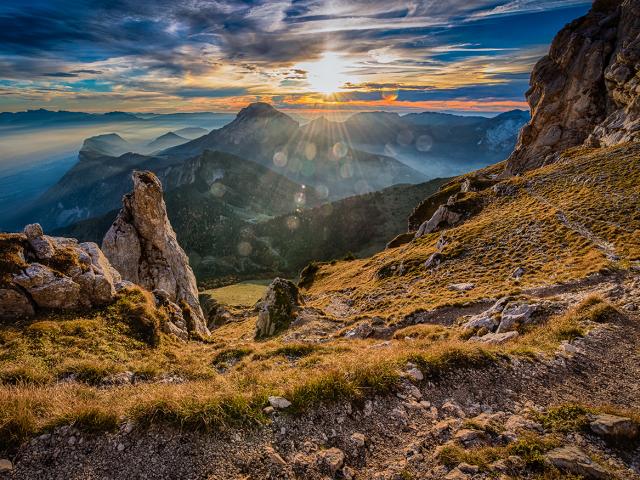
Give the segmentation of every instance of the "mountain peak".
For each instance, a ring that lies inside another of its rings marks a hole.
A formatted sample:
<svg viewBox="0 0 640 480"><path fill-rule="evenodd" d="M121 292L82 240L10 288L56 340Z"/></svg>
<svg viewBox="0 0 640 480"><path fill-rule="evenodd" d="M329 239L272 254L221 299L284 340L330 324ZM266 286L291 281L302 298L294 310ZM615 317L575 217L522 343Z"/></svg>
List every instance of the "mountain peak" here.
<svg viewBox="0 0 640 480"><path fill-rule="evenodd" d="M245 118L263 116L269 116L286 115L276 109L270 104L263 102L254 102L239 111L237 118Z"/></svg>

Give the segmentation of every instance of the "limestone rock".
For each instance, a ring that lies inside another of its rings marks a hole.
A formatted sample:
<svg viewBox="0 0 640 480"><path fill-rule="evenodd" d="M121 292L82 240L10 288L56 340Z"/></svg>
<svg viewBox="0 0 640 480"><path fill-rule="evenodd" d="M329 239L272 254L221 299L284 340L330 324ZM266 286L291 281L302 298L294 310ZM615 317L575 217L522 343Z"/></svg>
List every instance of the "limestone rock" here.
<svg viewBox="0 0 640 480"><path fill-rule="evenodd" d="M466 283L461 283L451 284L447 287L451 290L458 291L466 291L471 290L476 287L474 283L464 282Z"/></svg>
<svg viewBox="0 0 640 480"><path fill-rule="evenodd" d="M81 289L80 285L67 276L59 276L50 268L38 263L33 263L26 268L22 273L14 276L14 282L25 290L30 296L38 307L49 309L73 309L80 307L80 293Z"/></svg>
<svg viewBox="0 0 640 480"><path fill-rule="evenodd" d="M220 304L210 295L206 293L199 293L199 301L201 306L207 323L207 327L212 330L233 320L233 316L225 307Z"/></svg>
<svg viewBox="0 0 640 480"><path fill-rule="evenodd" d="M123 197L123 207L103 240L102 249L111 263L120 273L124 279L140 285L149 290L161 289L167 291L172 302L180 304L190 331L205 335L210 334L199 302L196 280L185 253L178 243L175 233L168 219L160 181L152 172L136 171L132 174L134 190Z"/></svg>
<svg viewBox="0 0 640 480"><path fill-rule="evenodd" d="M566 446L557 448L549 452L544 456L547 462L564 472L582 476L587 479L602 480L608 479L611 477L604 468L591 460L588 455L579 448L575 446Z"/></svg>
<svg viewBox="0 0 640 480"><path fill-rule="evenodd" d="M505 307L501 313L501 318L500 323L496 331L498 334L517 329L517 327L530 323L533 315L538 309L538 304L532 304L512 302L505 306Z"/></svg>
<svg viewBox="0 0 640 480"><path fill-rule="evenodd" d="M274 409L281 410L285 409L291 406L291 402L285 398L284 397L274 396L269 396L268 400L270 404Z"/></svg>
<svg viewBox="0 0 640 480"><path fill-rule="evenodd" d="M429 233L436 231L443 228L452 226L458 223L462 219L462 214L457 212L445 205L440 205L432 217L421 225L416 233L415 237L418 238Z"/></svg>
<svg viewBox="0 0 640 480"><path fill-rule="evenodd" d="M640 433L640 426L630 418L607 414L599 414L590 422L590 427L593 432L601 436L619 440L626 440L630 441L636 439Z"/></svg>
<svg viewBox="0 0 640 480"><path fill-rule="evenodd" d="M121 280L119 274L110 264L97 245L93 243L78 244L76 239L46 236L39 224L26 225L23 234L0 234L0 240L7 253L0 260L5 275L0 279L0 305L0 318L9 319L27 318L35 314L37 308L66 310L106 305L114 300L116 293L115 284Z"/></svg>
<svg viewBox="0 0 640 480"><path fill-rule="evenodd" d="M301 304L297 287L291 282L285 279L277 278L270 284L259 304L259 311L256 326L255 338L258 339L272 336L288 328L294 317L295 313Z"/></svg>
<svg viewBox="0 0 640 480"><path fill-rule="evenodd" d="M558 33L552 43L549 53L536 64L531 75L530 88L526 95L532 113L530 123L521 130L517 146L507 161L506 174L518 174L557 159L556 152L585 143L590 146L607 146L640 139L640 104L639 100L640 72L640 1L636 0L596 1L588 14L570 23Z"/></svg>
<svg viewBox="0 0 640 480"><path fill-rule="evenodd" d="M24 294L17 290L11 289L0 289L0 320L7 320L29 318L36 314L33 306L29 300Z"/></svg>
<svg viewBox="0 0 640 480"><path fill-rule="evenodd" d="M510 332L498 333L488 333L482 336L475 336L470 338L469 341L475 341L483 343L492 344L501 344L516 338L520 334L516 331L508 331Z"/></svg>

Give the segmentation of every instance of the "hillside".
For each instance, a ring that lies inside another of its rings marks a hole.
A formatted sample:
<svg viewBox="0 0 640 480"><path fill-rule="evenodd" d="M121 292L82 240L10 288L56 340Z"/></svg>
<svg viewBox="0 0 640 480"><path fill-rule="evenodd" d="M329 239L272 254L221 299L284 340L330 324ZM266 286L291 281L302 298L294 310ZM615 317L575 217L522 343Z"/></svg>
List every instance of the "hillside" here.
<svg viewBox="0 0 640 480"><path fill-rule="evenodd" d="M416 185L400 185L377 192L351 197L312 208L304 208L317 202L313 197L305 198L305 203L294 204L285 199L303 190L273 192L273 180L250 171L240 172L236 165L233 175L221 179L214 188L205 188L200 181L169 191L165 195L169 217L178 234L178 238L188 254L199 281L206 284L218 279L284 274L289 276L296 275L308 262L332 260L350 254L363 256L384 248L385 242L406 229L406 218L417 201L434 192L445 180L436 180ZM100 243L115 217L115 211L101 217L76 223L53 232L87 241ZM208 175L199 170L194 177L201 179ZM263 182L263 187L255 189L256 182Z"/></svg>

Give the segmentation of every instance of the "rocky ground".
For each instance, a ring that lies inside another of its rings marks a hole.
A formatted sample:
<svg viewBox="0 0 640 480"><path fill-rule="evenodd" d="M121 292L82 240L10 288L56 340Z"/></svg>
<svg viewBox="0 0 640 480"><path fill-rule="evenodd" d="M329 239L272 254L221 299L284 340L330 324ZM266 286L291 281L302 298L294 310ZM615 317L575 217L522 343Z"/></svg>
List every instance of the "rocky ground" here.
<svg viewBox="0 0 640 480"><path fill-rule="evenodd" d="M552 356L506 358L487 366L461 369L442 377L423 379L421 373L407 365L407 377L394 395L367 399L363 402L326 405L302 416L290 415L276 399L271 399L277 409L269 408L270 424L249 430L229 428L213 432L196 432L173 429L146 429L129 422L122 425L117 433L93 435L66 426L27 442L12 459L13 467L3 478L20 479L94 479L147 478L179 479L336 478L382 479L589 478L640 479L640 443L634 439L639 424L618 417L640 409L640 319L637 309L640 296L640 278L636 271L625 275L604 276L588 288L576 291L569 285L541 291L540 301L552 295L558 301L572 301L596 292L617 305L622 313L608 323L598 325L584 337L564 345ZM614 411L618 416L608 418L604 413Z"/></svg>

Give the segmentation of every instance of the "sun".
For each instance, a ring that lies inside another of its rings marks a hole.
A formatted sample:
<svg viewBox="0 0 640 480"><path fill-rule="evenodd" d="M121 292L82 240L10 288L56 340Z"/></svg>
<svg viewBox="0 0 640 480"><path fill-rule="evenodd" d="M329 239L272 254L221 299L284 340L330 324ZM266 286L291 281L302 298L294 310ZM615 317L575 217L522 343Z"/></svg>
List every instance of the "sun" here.
<svg viewBox="0 0 640 480"><path fill-rule="evenodd" d="M325 95L329 95L338 92L343 85L349 81L345 72L349 64L339 54L332 52L326 52L319 60L311 62L302 62L297 67L307 72L307 79L311 91Z"/></svg>

